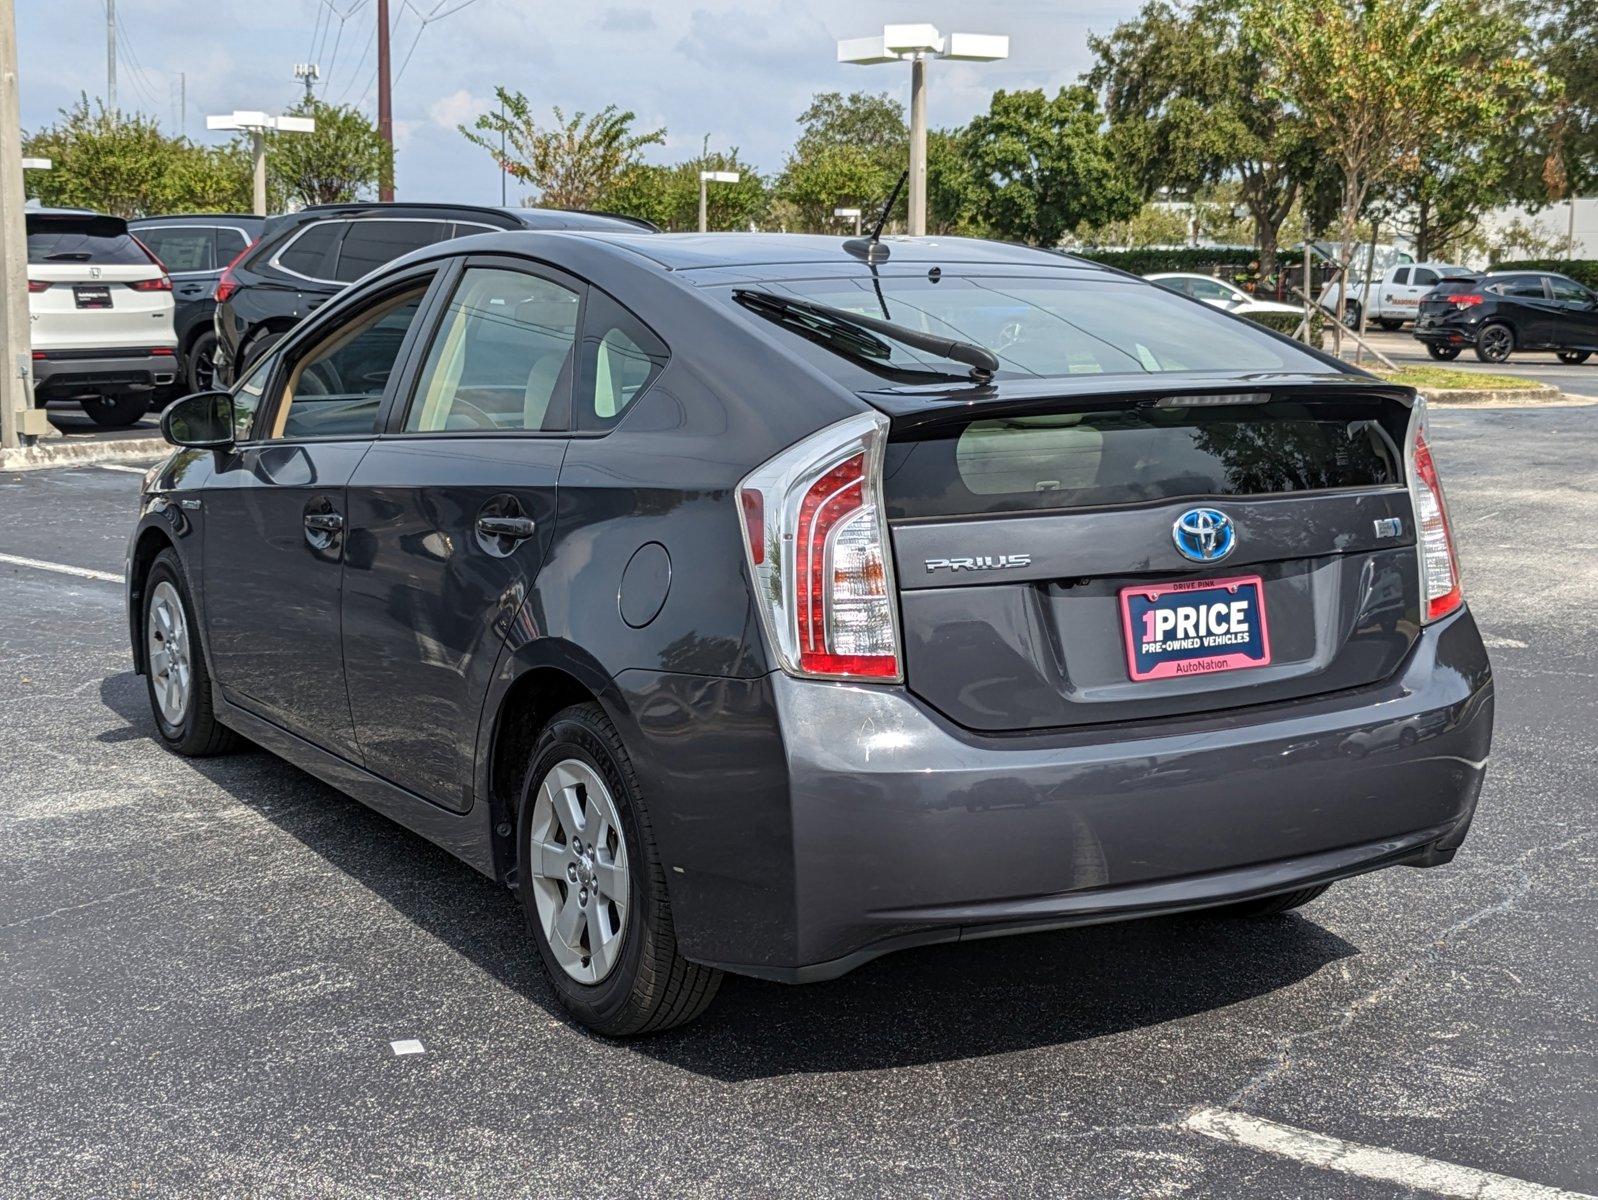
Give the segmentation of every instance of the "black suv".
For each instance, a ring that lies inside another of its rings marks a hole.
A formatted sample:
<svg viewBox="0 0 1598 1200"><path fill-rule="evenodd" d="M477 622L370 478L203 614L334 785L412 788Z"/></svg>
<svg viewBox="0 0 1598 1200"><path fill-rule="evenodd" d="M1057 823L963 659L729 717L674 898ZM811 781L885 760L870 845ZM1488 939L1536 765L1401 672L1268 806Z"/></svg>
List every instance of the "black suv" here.
<svg viewBox="0 0 1598 1200"><path fill-rule="evenodd" d="M353 203L317 206L267 220L259 241L244 257L227 268L215 290L215 385L228 387L247 365L309 314L356 279L410 251L468 234L514 229L620 231L657 231L648 221L610 214L530 208L518 209L463 205Z"/></svg>
<svg viewBox="0 0 1598 1200"><path fill-rule="evenodd" d="M1580 364L1598 349L1598 295L1566 276L1544 272L1493 273L1472 281L1451 281L1422 296L1413 336L1425 344L1431 357L1444 362L1456 358L1464 346L1472 346L1479 361L1502 364L1516 350L1552 350L1563 363Z"/></svg>
<svg viewBox="0 0 1598 1200"><path fill-rule="evenodd" d="M192 392L205 390L213 385L213 360L216 344L214 329L215 291L225 269L259 238L266 222L263 216L244 214L185 214L140 218L129 222L129 229L165 267L171 279L175 300L174 323L179 355L178 390Z"/></svg>

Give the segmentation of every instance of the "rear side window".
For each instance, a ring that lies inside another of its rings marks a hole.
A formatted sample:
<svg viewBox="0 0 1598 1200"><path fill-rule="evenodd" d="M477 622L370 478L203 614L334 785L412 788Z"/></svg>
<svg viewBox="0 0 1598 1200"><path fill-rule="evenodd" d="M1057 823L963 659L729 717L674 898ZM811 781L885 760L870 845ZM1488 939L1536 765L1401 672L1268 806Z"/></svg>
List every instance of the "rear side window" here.
<svg viewBox="0 0 1598 1200"><path fill-rule="evenodd" d="M1543 299L1545 295L1542 278L1533 276L1519 276L1503 280L1491 289L1502 295L1520 298Z"/></svg>
<svg viewBox="0 0 1598 1200"><path fill-rule="evenodd" d="M338 241L348 222L329 221L314 223L305 228L275 255L274 261L281 269L315 280L331 279L332 261Z"/></svg>
<svg viewBox="0 0 1598 1200"><path fill-rule="evenodd" d="M337 263L332 278L340 282L351 282L410 251L446 239L450 226L444 222L377 219L350 222L338 250Z"/></svg>
<svg viewBox="0 0 1598 1200"><path fill-rule="evenodd" d="M1266 495L1401 483L1401 417L1390 430L1368 403L1280 401L1257 405L1180 408L1133 408L979 420L910 440L890 443L885 466L885 489L889 515L896 518L963 516L1157 502L1180 498Z"/></svg>
<svg viewBox="0 0 1598 1200"><path fill-rule="evenodd" d="M132 236L125 232L109 235L99 234L67 226L60 228L29 229L27 236L28 263L37 265L86 263L101 265L151 265L150 257Z"/></svg>
<svg viewBox="0 0 1598 1200"><path fill-rule="evenodd" d="M220 268L228 265L249 246L250 242L246 235L237 228L229 227L218 227L215 231L215 245L216 265Z"/></svg>
<svg viewBox="0 0 1598 1200"><path fill-rule="evenodd" d="M604 430L616 425L663 369L669 355L666 346L633 315L603 293L591 289L584 325L581 361L576 398L576 427L588 430Z"/></svg>
<svg viewBox="0 0 1598 1200"><path fill-rule="evenodd" d="M136 235L160 261L167 271L175 273L209 271L216 268L215 232L211 227L195 226L168 227L152 226L137 230Z"/></svg>
<svg viewBox="0 0 1598 1200"><path fill-rule="evenodd" d="M1413 272L1413 286L1433 286L1438 280L1437 272L1422 268L1416 268Z"/></svg>

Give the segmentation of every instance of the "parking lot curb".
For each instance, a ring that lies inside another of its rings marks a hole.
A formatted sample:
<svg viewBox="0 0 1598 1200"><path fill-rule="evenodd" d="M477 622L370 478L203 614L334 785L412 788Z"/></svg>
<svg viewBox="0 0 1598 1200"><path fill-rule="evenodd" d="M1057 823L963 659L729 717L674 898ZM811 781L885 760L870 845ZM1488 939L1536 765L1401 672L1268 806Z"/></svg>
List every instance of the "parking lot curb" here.
<svg viewBox="0 0 1598 1200"><path fill-rule="evenodd" d="M0 471L9 472L36 470L133 459L159 459L171 450L170 445L162 438L126 438L106 441L70 441L55 439L28 447L0 450Z"/></svg>
<svg viewBox="0 0 1598 1200"><path fill-rule="evenodd" d="M1419 393L1433 406L1566 406L1592 403L1592 398L1567 394L1555 387L1546 385L1533 388L1513 389L1452 389L1418 388Z"/></svg>

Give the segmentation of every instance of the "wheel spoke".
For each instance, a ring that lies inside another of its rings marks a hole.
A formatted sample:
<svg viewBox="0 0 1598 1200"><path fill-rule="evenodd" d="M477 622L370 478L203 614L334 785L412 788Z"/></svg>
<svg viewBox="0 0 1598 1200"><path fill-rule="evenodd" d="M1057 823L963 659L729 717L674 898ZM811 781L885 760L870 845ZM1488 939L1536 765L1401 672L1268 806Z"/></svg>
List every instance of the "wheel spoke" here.
<svg viewBox="0 0 1598 1200"><path fill-rule="evenodd" d="M623 905L627 897L627 873L625 865L605 860L596 859L594 868L602 895Z"/></svg>
<svg viewBox="0 0 1598 1200"><path fill-rule="evenodd" d="M565 901L554 921L554 933L565 946L575 952L579 952L581 935L586 916L585 911L578 901L579 890L575 887L569 887Z"/></svg>
<svg viewBox="0 0 1598 1200"><path fill-rule="evenodd" d="M568 856L566 847L554 843L540 841L531 845L530 870L534 875L549 879L565 879Z"/></svg>
<svg viewBox="0 0 1598 1200"><path fill-rule="evenodd" d="M604 911L606 907L602 904L596 907L592 906L588 916L590 963L596 978L603 977L610 969L620 940L614 932L607 931L608 919Z"/></svg>
<svg viewBox="0 0 1598 1200"><path fill-rule="evenodd" d="M580 802L577 785L573 782L565 785L555 795L555 809L561 825L569 840L573 838L586 836L585 821Z"/></svg>

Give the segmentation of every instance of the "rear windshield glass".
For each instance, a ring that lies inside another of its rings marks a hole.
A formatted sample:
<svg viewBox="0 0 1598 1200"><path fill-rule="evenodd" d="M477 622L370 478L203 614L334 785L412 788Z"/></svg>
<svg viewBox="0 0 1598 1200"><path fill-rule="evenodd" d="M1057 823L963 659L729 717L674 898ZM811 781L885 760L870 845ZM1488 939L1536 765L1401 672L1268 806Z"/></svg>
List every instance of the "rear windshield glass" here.
<svg viewBox="0 0 1598 1200"><path fill-rule="evenodd" d="M150 265L151 260L131 235L126 233L104 236L67 228L29 231L27 235L28 263L33 264L59 264L90 263L102 265Z"/></svg>
<svg viewBox="0 0 1598 1200"><path fill-rule="evenodd" d="M999 357L999 377L1042 377L1083 374L1140 374L1187 371L1327 371L1326 363L1261 329L1153 285L1130 280L1089 278L1079 275L1016 277L944 276L934 281L924 273L912 276L830 279L767 282L752 286L981 345ZM880 364L887 368L949 372L949 361L883 337L892 354ZM801 336L785 332L797 345L809 345Z"/></svg>
<svg viewBox="0 0 1598 1200"><path fill-rule="evenodd" d="M1184 408L1133 408L980 420L889 445L885 467L885 490L889 515L896 518L959 516L1142 503L1184 498L1264 495L1399 483L1401 457L1393 435L1367 403L1274 401L1265 404Z"/></svg>

